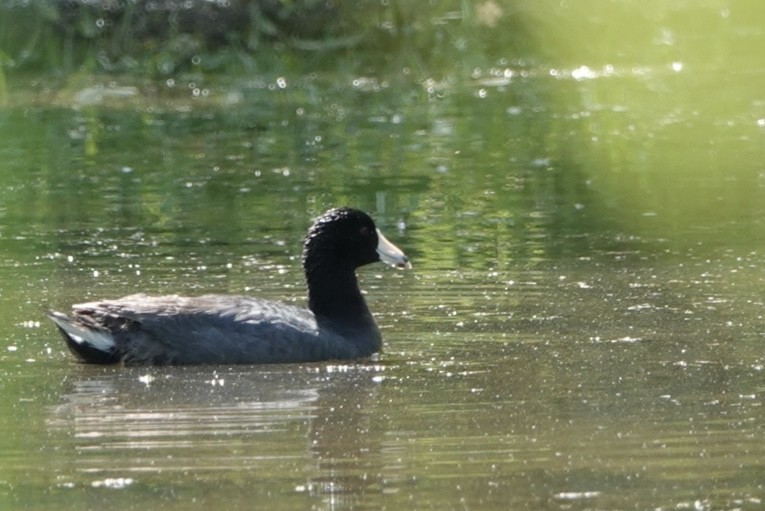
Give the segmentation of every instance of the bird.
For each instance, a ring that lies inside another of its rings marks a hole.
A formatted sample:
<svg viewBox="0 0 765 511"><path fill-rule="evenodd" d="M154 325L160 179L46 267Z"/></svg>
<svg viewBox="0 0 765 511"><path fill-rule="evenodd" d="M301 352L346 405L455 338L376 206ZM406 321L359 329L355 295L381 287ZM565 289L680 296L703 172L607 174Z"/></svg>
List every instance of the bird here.
<svg viewBox="0 0 765 511"><path fill-rule="evenodd" d="M401 269L411 269L411 264L405 253L385 237L368 214L348 206L328 210L316 219L305 237L302 259L308 294L308 309L281 302L239 295L210 294L188 297L173 295L154 296L135 294L121 298L73 305L70 315L50 310L48 315L63 336L69 349L81 362L96 364L153 365L302 363L365 358L379 352L382 346L381 334L360 290L356 273L356 268L380 261Z"/></svg>

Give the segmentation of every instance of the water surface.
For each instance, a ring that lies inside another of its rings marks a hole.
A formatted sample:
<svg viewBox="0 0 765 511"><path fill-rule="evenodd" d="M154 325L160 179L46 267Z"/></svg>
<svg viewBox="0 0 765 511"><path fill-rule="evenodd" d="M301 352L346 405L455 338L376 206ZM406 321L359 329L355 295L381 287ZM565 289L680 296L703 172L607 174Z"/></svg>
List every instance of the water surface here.
<svg viewBox="0 0 765 511"><path fill-rule="evenodd" d="M632 7L609 13L615 27L652 27L604 53L608 22L570 9L562 17L527 17L543 48L558 44L555 59L531 64L511 59L473 68L456 78L311 75L238 81L214 88L205 97L158 98L143 90L92 100L93 94L50 101L26 92L0 116L0 400L0 503L4 509L196 509L225 508L328 509L759 509L762 505L765 450L763 395L765 180L762 167L765 114L758 61L765 34L740 12L709 1L698 8L705 23L701 29L666 12ZM140 292L232 292L303 303L304 291L299 259L302 237L313 216L339 203L364 208L414 261L411 273L371 265L359 274L386 341L377 360L306 365L166 368L93 367L76 364L41 311L81 301ZM584 32L551 31L547 24L557 18ZM697 44L714 27L717 53Z"/></svg>

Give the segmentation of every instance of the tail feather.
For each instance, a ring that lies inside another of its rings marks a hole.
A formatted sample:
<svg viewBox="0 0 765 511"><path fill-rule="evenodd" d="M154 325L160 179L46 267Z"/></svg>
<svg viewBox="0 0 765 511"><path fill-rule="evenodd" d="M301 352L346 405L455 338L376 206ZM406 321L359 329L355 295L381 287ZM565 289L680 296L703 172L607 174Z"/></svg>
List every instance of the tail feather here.
<svg viewBox="0 0 765 511"><path fill-rule="evenodd" d="M92 326L61 313L49 310L48 316L57 326L66 340L67 345L71 352L83 362L101 364L108 364L120 362L120 358L116 350L116 345L113 335L107 330Z"/></svg>

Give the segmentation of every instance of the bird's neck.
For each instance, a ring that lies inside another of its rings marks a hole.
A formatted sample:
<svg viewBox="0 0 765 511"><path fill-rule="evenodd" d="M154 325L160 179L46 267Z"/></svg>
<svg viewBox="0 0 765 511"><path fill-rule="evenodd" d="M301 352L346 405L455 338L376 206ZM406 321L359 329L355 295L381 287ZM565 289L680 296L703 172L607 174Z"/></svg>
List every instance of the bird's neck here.
<svg viewBox="0 0 765 511"><path fill-rule="evenodd" d="M373 331L378 335L377 327L359 288L357 277L354 268L339 268L319 263L305 269L309 292L308 300L310 309L314 314L320 326L328 327L342 334L351 333L358 333L362 331Z"/></svg>

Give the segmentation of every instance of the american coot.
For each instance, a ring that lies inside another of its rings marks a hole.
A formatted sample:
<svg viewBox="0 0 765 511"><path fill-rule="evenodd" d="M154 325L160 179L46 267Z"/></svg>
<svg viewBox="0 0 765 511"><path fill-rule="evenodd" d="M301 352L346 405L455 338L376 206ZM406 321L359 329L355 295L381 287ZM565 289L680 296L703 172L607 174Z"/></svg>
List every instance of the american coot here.
<svg viewBox="0 0 765 511"><path fill-rule="evenodd" d="M303 254L303 265L308 288L308 310L277 302L243 296L209 295L196 297L131 295L120 299L74 305L71 316L52 311L48 314L61 331L70 350L83 362L103 364L220 364L304 362L365 357L381 349L381 335L360 291L355 269L380 260L400 268L412 267L404 253L384 237L367 214L351 208L337 208L327 212L316 220L306 236Z"/></svg>

